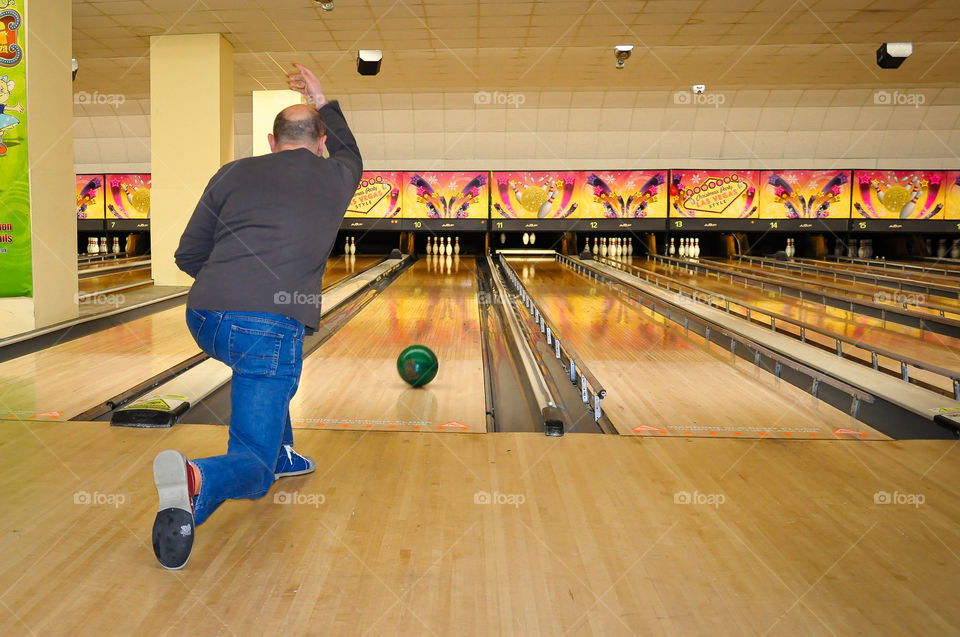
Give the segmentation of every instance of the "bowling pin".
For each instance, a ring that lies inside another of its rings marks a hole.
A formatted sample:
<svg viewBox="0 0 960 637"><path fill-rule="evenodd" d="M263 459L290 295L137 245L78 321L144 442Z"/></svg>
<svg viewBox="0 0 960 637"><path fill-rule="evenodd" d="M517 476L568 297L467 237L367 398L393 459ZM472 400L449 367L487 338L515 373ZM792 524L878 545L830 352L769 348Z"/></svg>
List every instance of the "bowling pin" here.
<svg viewBox="0 0 960 637"><path fill-rule="evenodd" d="M345 255L348 255L350 251L350 241L349 237L345 237L344 252Z"/></svg>
<svg viewBox="0 0 960 637"><path fill-rule="evenodd" d="M459 242L459 237L455 237L455 243L454 248L453 250L455 255L459 255L461 250Z"/></svg>
<svg viewBox="0 0 960 637"><path fill-rule="evenodd" d="M505 233L501 233L500 236L500 243L505 245L506 239Z"/></svg>
<svg viewBox="0 0 960 637"><path fill-rule="evenodd" d="M426 250L426 254L431 254L432 247L431 244L431 238L428 236L425 249Z"/></svg>
<svg viewBox="0 0 960 637"><path fill-rule="evenodd" d="M914 214L916 203L923 191L918 189L914 193L911 199L902 209L900 213L900 218L905 219L910 218Z"/></svg>
<svg viewBox="0 0 960 637"><path fill-rule="evenodd" d="M525 232L524 232L522 236L522 241L523 245L528 245L529 241L529 234Z"/></svg>
<svg viewBox="0 0 960 637"><path fill-rule="evenodd" d="M679 257L683 260L686 256L686 240L685 238L681 238L681 242L679 250Z"/></svg>
<svg viewBox="0 0 960 637"><path fill-rule="evenodd" d="M628 256L632 256L634 251L633 244L633 240L631 237L628 241L627 248L627 254Z"/></svg>
<svg viewBox="0 0 960 637"><path fill-rule="evenodd" d="M598 239L599 238L595 237L593 239L592 254L596 256L599 252L599 244Z"/></svg>
<svg viewBox="0 0 960 637"><path fill-rule="evenodd" d="M925 238L926 254L928 256L933 256L932 240L928 238L926 240Z"/></svg>
<svg viewBox="0 0 960 637"><path fill-rule="evenodd" d="M671 257L676 255L676 248L673 237L671 237L669 247L669 256L672 256Z"/></svg>
<svg viewBox="0 0 960 637"><path fill-rule="evenodd" d="M97 254L99 251L99 247L97 241L95 237L89 237L88 240L87 249L87 253L93 255Z"/></svg>
<svg viewBox="0 0 960 637"><path fill-rule="evenodd" d="M106 254L108 253L107 242L106 237L101 237L100 239L99 248L99 252L102 254Z"/></svg>
<svg viewBox="0 0 960 637"><path fill-rule="evenodd" d="M607 243L605 238L601 238L601 241L600 254L602 257L606 257L608 253L608 248Z"/></svg>
<svg viewBox="0 0 960 637"><path fill-rule="evenodd" d="M694 258L699 258L700 254L700 249L699 238L695 238L694 254Z"/></svg>
<svg viewBox="0 0 960 637"><path fill-rule="evenodd" d="M950 251L950 257L953 259L960 259L960 240L954 238Z"/></svg>
<svg viewBox="0 0 960 637"><path fill-rule="evenodd" d="M623 257L623 251L622 238L618 237L615 239L616 249L616 254L617 258Z"/></svg>
<svg viewBox="0 0 960 637"><path fill-rule="evenodd" d="M446 239L445 251L445 255L449 257L450 256L451 256L453 251L452 249L452 245L451 238L448 236Z"/></svg>
<svg viewBox="0 0 960 637"><path fill-rule="evenodd" d="M350 253L351 255L355 255L356 254L356 250L355 237L351 237Z"/></svg>
<svg viewBox="0 0 960 637"><path fill-rule="evenodd" d="M866 253L865 240L860 240L858 248L857 255L860 259L864 258Z"/></svg>
<svg viewBox="0 0 960 637"><path fill-rule="evenodd" d="M115 254L119 254L121 250L120 251L119 238L114 236L113 241L112 252Z"/></svg>
<svg viewBox="0 0 960 637"><path fill-rule="evenodd" d="M534 233L530 233L529 240L530 245L533 245L535 242L535 235Z"/></svg>

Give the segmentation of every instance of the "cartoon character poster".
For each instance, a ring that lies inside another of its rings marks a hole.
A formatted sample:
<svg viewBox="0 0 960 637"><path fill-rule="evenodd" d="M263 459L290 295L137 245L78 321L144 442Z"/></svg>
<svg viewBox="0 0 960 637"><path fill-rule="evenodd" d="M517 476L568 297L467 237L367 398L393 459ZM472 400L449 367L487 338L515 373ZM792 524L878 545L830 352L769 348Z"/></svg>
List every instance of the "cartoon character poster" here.
<svg viewBox="0 0 960 637"><path fill-rule="evenodd" d="M501 219L555 219L578 218L576 212L580 204L577 200L579 191L584 185L587 173L578 171L517 171L513 172L494 172L492 178L494 185L492 189L492 209L491 216L494 220Z"/></svg>
<svg viewBox="0 0 960 637"><path fill-rule="evenodd" d="M105 219L104 190L103 186L104 180L103 175L76 175L77 213L77 219Z"/></svg>
<svg viewBox="0 0 960 637"><path fill-rule="evenodd" d="M945 192L948 186L946 172L940 171L854 170L853 218L912 219L942 219L945 202Z"/></svg>
<svg viewBox="0 0 960 637"><path fill-rule="evenodd" d="M618 219L663 218L667 216L668 200L666 183L667 177L666 171L624 171L588 171L580 182L581 186L578 202L577 217L584 218Z"/></svg>
<svg viewBox="0 0 960 637"><path fill-rule="evenodd" d="M953 220L960 219L960 171L948 171L946 179L947 188L946 186L945 203L943 217L944 219Z"/></svg>
<svg viewBox="0 0 960 637"><path fill-rule="evenodd" d="M487 219L489 207L489 174L485 172L476 172L433 171L429 172L404 172L405 187L402 199L403 217L411 219L434 219L438 220L457 219Z"/></svg>
<svg viewBox="0 0 960 637"><path fill-rule="evenodd" d="M404 185L404 172L372 172L364 171L359 185L353 198L347 208L345 218L366 218L385 219L399 217L401 212L401 195Z"/></svg>
<svg viewBox="0 0 960 637"><path fill-rule="evenodd" d="M106 198L106 218L111 219L149 219L151 178L151 174L116 174L106 175L105 182Z"/></svg>
<svg viewBox="0 0 960 637"><path fill-rule="evenodd" d="M670 217L719 218L758 218L759 203L758 199L759 181L759 171L747 170L740 171L728 170L697 170L682 169L671 170L670 195Z"/></svg>
<svg viewBox="0 0 960 637"><path fill-rule="evenodd" d="M849 218L851 206L850 170L784 170L782 171L762 171L760 175L761 188L760 192L759 217L765 219L826 219Z"/></svg>
<svg viewBox="0 0 960 637"><path fill-rule="evenodd" d="M0 297L32 296L32 264L27 125L26 78L24 36L26 30L24 20L24 0L0 0L0 199L3 203L0 211Z"/></svg>

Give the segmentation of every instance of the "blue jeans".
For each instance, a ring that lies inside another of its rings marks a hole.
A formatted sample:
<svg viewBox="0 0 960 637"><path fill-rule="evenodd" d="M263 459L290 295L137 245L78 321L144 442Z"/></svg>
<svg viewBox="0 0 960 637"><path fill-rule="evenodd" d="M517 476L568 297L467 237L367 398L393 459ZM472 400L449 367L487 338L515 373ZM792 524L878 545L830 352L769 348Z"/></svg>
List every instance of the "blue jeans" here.
<svg viewBox="0 0 960 637"><path fill-rule="evenodd" d="M227 499L253 499L263 497L275 480L274 475L282 445L294 443L288 405L297 389L302 368L303 325L294 319L271 313L198 310L186 308L187 326L200 348L210 356L230 366L233 371L231 393L231 413L227 454L194 460L201 474L201 490L195 501L195 524L200 525Z"/></svg>

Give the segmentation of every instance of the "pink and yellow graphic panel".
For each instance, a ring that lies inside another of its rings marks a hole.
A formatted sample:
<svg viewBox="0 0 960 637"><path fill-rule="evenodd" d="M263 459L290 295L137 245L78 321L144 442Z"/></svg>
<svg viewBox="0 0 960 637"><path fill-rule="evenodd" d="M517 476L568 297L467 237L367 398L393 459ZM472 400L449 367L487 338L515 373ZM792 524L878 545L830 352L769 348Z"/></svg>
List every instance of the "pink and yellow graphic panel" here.
<svg viewBox="0 0 960 637"><path fill-rule="evenodd" d="M943 219L953 220L960 219L960 171L947 171L945 201Z"/></svg>
<svg viewBox="0 0 960 637"><path fill-rule="evenodd" d="M111 219L149 219L151 178L151 174L114 174L105 176L105 186L106 218Z"/></svg>
<svg viewBox="0 0 960 637"><path fill-rule="evenodd" d="M759 171L745 170L697 170L682 169L671 170L670 199L670 217L719 218L728 219L743 218L757 218L758 208Z"/></svg>
<svg viewBox="0 0 960 637"><path fill-rule="evenodd" d="M104 189L104 175L76 175L76 191L77 219L105 219Z"/></svg>
<svg viewBox="0 0 960 637"><path fill-rule="evenodd" d="M580 181L579 205L575 214L576 218L627 219L652 218L663 218L667 217L668 201L668 191L666 185L666 171L625 171L588 171L582 174L586 177Z"/></svg>
<svg viewBox="0 0 960 637"><path fill-rule="evenodd" d="M785 170L783 171L761 171L760 176L761 187L760 192L759 217L765 219L847 219L850 215L852 195L849 170L824 171L820 170Z"/></svg>
<svg viewBox="0 0 960 637"><path fill-rule="evenodd" d="M403 218L408 219L461 220L467 219L484 220L488 219L489 203L489 173L485 171L425 171L403 173L405 182L402 199Z"/></svg>
<svg viewBox="0 0 960 637"><path fill-rule="evenodd" d="M554 220L580 217L579 211L581 191L586 185L587 172L578 171L514 171L512 172L493 172L492 177L492 203L491 218L495 221L501 219L533 219Z"/></svg>
<svg viewBox="0 0 960 637"><path fill-rule="evenodd" d="M948 189L947 174L943 171L860 170L853 173L853 211L852 215L854 219L942 219L946 193Z"/></svg>
<svg viewBox="0 0 960 637"><path fill-rule="evenodd" d="M353 198L348 206L345 217L350 218L374 218L378 219L399 218L401 211L401 195L404 185L404 173L399 171L391 172L370 172L364 171L359 185Z"/></svg>

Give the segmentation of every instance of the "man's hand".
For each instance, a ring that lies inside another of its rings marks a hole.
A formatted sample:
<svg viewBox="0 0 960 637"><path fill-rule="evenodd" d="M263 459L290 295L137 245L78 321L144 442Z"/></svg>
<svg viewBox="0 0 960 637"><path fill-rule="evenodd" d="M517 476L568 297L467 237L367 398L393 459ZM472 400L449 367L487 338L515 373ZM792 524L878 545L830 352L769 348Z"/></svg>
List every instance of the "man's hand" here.
<svg viewBox="0 0 960 637"><path fill-rule="evenodd" d="M287 75L288 84L290 89L296 92L303 94L314 108L318 109L327 103L320 82L314 73L299 63L294 63L294 67L298 70Z"/></svg>

